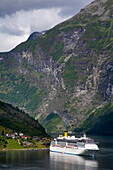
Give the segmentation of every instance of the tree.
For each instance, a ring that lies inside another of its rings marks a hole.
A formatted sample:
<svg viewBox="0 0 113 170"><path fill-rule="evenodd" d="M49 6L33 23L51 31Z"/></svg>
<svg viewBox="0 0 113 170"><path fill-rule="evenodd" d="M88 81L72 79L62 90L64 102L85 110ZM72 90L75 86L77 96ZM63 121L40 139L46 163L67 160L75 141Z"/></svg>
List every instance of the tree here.
<svg viewBox="0 0 113 170"><path fill-rule="evenodd" d="M4 136L4 131L3 132L2 130L1 135Z"/></svg>
<svg viewBox="0 0 113 170"><path fill-rule="evenodd" d="M7 141L4 139L6 138L0 137L0 147L1 149L6 147L7 145Z"/></svg>

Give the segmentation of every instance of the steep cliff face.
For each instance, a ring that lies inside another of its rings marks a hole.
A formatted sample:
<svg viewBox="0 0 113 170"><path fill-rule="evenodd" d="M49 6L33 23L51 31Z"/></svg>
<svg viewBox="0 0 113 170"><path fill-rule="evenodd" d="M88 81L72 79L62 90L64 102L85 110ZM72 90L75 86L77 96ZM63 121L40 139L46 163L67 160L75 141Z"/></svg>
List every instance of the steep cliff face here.
<svg viewBox="0 0 113 170"><path fill-rule="evenodd" d="M46 127L48 131L55 131L67 129L72 129L79 127L82 123L85 120L93 113L95 109L103 106L107 103L113 104L113 55L112 57L113 49L112 47L113 43L113 23L112 19L113 15L113 2L110 0L96 0L82 10L76 15L70 19L58 25L44 34L37 33L34 39L30 38L27 42L21 44L8 53L0 54L1 68L1 84L0 97L1 99L12 103L27 111L42 123ZM54 128L50 127L54 126Z"/></svg>

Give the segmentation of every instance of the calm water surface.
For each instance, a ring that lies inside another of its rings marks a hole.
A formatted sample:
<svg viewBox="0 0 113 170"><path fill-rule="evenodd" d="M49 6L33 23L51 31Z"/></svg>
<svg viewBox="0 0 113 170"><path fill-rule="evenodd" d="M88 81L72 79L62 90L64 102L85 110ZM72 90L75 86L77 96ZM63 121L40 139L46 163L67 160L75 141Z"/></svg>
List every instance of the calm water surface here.
<svg viewBox="0 0 113 170"><path fill-rule="evenodd" d="M94 158L91 157L75 156L68 155L56 153L49 153L49 151L47 150L27 151L14 151L0 152L0 170L2 169L9 170L113 170L113 137L91 137L96 140L95 141L99 142L99 146L100 150L99 151Z"/></svg>

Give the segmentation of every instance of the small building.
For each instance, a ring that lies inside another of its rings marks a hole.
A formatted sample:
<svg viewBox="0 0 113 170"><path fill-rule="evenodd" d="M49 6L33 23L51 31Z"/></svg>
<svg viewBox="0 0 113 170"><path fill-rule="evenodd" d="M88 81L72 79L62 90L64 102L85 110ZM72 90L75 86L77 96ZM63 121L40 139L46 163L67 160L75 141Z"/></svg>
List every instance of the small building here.
<svg viewBox="0 0 113 170"><path fill-rule="evenodd" d="M22 138L24 139L28 139L28 136L27 135L23 135Z"/></svg>
<svg viewBox="0 0 113 170"><path fill-rule="evenodd" d="M19 136L23 136L24 134L23 133L19 133Z"/></svg>
<svg viewBox="0 0 113 170"><path fill-rule="evenodd" d="M32 140L37 141L40 139L38 136L34 136L33 135Z"/></svg>
<svg viewBox="0 0 113 170"><path fill-rule="evenodd" d="M14 137L15 139L18 134L17 132L11 132L13 133L8 133L7 132L6 137L10 137L14 139Z"/></svg>

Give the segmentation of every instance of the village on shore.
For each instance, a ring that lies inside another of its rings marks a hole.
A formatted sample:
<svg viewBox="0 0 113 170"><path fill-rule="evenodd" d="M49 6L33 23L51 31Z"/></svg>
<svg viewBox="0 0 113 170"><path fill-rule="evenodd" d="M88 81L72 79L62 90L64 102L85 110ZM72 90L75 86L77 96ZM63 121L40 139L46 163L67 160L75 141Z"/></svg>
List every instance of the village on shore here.
<svg viewBox="0 0 113 170"><path fill-rule="evenodd" d="M12 132L4 134L3 131L0 136L0 149L1 151L6 150L16 150L20 149L18 150L33 149L40 149L38 148L44 149L48 148L50 143L50 138L43 137L43 138L36 136L30 137L32 136L24 135L26 134L19 132L21 133L16 132Z"/></svg>

